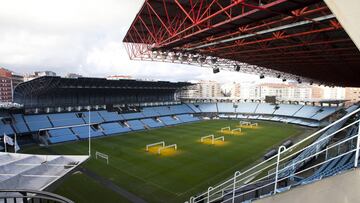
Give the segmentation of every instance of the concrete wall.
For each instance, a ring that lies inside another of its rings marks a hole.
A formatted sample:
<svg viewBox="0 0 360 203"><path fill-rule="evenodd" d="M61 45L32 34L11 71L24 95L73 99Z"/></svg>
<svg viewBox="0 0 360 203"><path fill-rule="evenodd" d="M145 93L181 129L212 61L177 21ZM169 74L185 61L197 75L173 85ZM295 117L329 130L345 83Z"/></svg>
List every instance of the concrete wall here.
<svg viewBox="0 0 360 203"><path fill-rule="evenodd" d="M255 201L255 203L296 203L351 203L360 202L360 169L353 170L319 181L306 185L298 187L282 193Z"/></svg>
<svg viewBox="0 0 360 203"><path fill-rule="evenodd" d="M358 0L324 0L327 5L337 18L355 44L360 50L360 1Z"/></svg>

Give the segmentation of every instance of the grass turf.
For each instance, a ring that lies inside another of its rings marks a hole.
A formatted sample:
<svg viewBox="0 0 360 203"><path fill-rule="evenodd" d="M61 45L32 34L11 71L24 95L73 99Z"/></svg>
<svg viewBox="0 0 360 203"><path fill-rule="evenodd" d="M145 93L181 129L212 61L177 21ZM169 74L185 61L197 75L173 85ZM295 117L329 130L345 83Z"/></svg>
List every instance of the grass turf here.
<svg viewBox="0 0 360 203"><path fill-rule="evenodd" d="M106 199L106 202L121 203L131 203L127 199L119 195L111 190L104 187L95 181L85 175L78 172L73 174L64 181L61 185L61 187L58 187L54 192L54 193L65 196L75 202L80 202L95 203L102 202Z"/></svg>
<svg viewBox="0 0 360 203"><path fill-rule="evenodd" d="M242 129L242 136L225 135L218 132L220 128L230 125L232 129L237 127L239 121L221 120L212 120L146 131L129 133L121 135L92 140L92 152L98 151L109 155L109 166L102 160L90 159L83 166L112 181L116 184L144 199L149 202L184 202L192 195L204 191L208 187L218 183L229 177L236 171L247 167L260 159L267 150L292 136L303 134L302 128L288 124L268 122L259 122L259 128L253 129ZM162 156L145 152L145 145L160 141L164 141L168 144L178 144L178 151L172 156ZM61 154L86 154L88 149L88 142L77 142L50 146L51 150ZM207 145L199 142L200 137L210 134L217 136L225 136L226 144L219 146ZM92 191L87 187L82 187L82 181L72 181L68 185L66 180L59 190L63 187ZM47 149L33 148L24 151L35 153L46 153ZM89 201L97 196L107 195L100 193L90 193L86 197ZM67 196L65 191L62 195ZM83 191L78 193L87 193Z"/></svg>

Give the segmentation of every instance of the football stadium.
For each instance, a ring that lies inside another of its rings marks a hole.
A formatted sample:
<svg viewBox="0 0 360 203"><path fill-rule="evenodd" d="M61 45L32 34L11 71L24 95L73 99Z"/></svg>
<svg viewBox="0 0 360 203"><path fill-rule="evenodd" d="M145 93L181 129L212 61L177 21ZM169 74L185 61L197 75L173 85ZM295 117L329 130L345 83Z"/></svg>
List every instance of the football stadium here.
<svg viewBox="0 0 360 203"><path fill-rule="evenodd" d="M186 203L299 202L359 202L360 179L359 170L360 132L359 103L340 99L303 100L294 97L290 100L281 100L272 95L262 99L222 97L218 98L183 98L181 93L194 87L195 83L191 82L127 79L114 80L96 77L79 77L42 76L17 84L14 88L12 102L0 106L0 202L57 202L62 203L83 202ZM152 61L169 65L181 65L211 69L214 74L224 71L238 72L255 75L261 79L269 77L301 84L346 87L360 87L360 31L358 27L360 2L355 0L145 0L138 12L129 14L133 19L122 42L130 59L142 62Z"/></svg>

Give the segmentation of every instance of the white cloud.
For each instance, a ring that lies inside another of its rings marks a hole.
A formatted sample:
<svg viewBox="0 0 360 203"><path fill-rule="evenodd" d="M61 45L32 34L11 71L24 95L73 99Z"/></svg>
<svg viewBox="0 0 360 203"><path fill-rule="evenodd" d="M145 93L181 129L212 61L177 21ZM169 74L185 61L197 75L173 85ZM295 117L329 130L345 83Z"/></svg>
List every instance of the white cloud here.
<svg viewBox="0 0 360 203"><path fill-rule="evenodd" d="M74 72L89 76L103 77L109 75L130 75L137 78L145 78L176 81L196 80L205 79L218 80L222 82L257 80L257 76L248 75L222 71L218 74L214 75L211 70L198 67L173 64L150 62L130 61L123 46L122 40L133 19L143 3L143 0L33 0L0 0L0 65L18 72L24 73L39 70L51 70L63 75L69 72Z"/></svg>

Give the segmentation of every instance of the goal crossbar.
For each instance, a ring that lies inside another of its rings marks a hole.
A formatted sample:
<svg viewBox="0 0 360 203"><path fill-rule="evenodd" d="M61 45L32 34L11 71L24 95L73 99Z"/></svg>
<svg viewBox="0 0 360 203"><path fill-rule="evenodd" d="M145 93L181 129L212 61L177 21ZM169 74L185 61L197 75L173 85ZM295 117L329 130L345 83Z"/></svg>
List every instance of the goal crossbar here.
<svg viewBox="0 0 360 203"><path fill-rule="evenodd" d="M224 142L225 141L224 136L219 136L221 137L217 137L212 140L212 144L216 143L215 142L215 141L220 140L222 140Z"/></svg>
<svg viewBox="0 0 360 203"><path fill-rule="evenodd" d="M95 156L97 160L99 156L101 158L102 158L106 160L107 164L109 164L109 159L108 155L100 152L96 151Z"/></svg>
<svg viewBox="0 0 360 203"><path fill-rule="evenodd" d="M233 133L237 131L240 132L241 132L241 128L237 128L230 131Z"/></svg>
<svg viewBox="0 0 360 203"><path fill-rule="evenodd" d="M225 130L229 130L230 131L231 130L230 126L226 127L221 128L221 132Z"/></svg>
<svg viewBox="0 0 360 203"><path fill-rule="evenodd" d="M161 151L165 149L171 148L175 148L173 149L177 150L177 144L170 144L172 145L165 146L158 149L158 154L161 154Z"/></svg>
<svg viewBox="0 0 360 203"><path fill-rule="evenodd" d="M165 142L163 141L154 143L150 144L147 144L146 147L146 151L149 151L149 147L150 147L158 145L162 145L163 148L165 146Z"/></svg>
<svg viewBox="0 0 360 203"><path fill-rule="evenodd" d="M240 121L239 124L242 125L247 125L245 126L251 125L251 122L245 121Z"/></svg>
<svg viewBox="0 0 360 203"><path fill-rule="evenodd" d="M211 135L201 137L201 142L202 142L206 139L211 138L213 140L214 139L214 135L213 134Z"/></svg>

